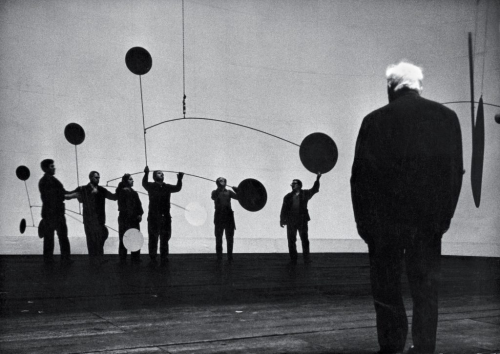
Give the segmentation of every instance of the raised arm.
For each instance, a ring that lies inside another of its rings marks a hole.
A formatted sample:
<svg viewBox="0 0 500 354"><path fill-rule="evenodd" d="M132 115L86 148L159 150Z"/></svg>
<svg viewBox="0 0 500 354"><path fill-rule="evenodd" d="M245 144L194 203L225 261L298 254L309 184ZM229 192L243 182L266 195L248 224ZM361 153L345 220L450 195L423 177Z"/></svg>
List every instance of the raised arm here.
<svg viewBox="0 0 500 354"><path fill-rule="evenodd" d="M142 185L144 189L148 191L148 182L149 172L149 168L147 165L144 169L144 173L145 173L142 180Z"/></svg>
<svg viewBox="0 0 500 354"><path fill-rule="evenodd" d="M180 191L182 188L182 181L184 174L185 173L179 172L177 175L177 183L175 186L171 186L171 193L174 193Z"/></svg>

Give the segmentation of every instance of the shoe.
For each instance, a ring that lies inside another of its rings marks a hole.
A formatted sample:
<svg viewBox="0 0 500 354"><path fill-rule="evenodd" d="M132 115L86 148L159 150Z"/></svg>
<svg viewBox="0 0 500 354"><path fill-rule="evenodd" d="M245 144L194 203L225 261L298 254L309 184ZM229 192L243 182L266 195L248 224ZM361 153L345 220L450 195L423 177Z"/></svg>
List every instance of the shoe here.
<svg viewBox="0 0 500 354"><path fill-rule="evenodd" d="M406 353L409 354L435 354L432 352L424 352L416 350L414 346L412 345L407 351Z"/></svg>
<svg viewBox="0 0 500 354"><path fill-rule="evenodd" d="M304 260L304 264L311 264L312 262L313 261L309 258L305 258Z"/></svg>

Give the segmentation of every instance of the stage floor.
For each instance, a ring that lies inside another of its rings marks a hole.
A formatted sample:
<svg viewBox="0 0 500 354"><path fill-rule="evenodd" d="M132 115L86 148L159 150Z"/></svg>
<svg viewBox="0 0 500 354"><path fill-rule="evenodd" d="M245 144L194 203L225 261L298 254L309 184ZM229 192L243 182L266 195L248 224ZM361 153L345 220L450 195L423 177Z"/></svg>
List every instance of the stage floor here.
<svg viewBox="0 0 500 354"><path fill-rule="evenodd" d="M141 265L119 265L117 255L105 255L107 262L98 268L90 267L87 256L74 256L75 263L68 268L43 265L42 256L0 256L0 298L1 302L0 353L347 353L368 354L378 350L374 311L369 282L368 256L364 254L313 254L313 264L289 266L287 254L235 254L235 262L217 265L214 254L173 254L167 268L149 268L147 255L143 255ZM500 258L487 258L443 256L437 353L500 353ZM411 301L405 284L407 312L411 317ZM406 346L412 343L410 334Z"/></svg>

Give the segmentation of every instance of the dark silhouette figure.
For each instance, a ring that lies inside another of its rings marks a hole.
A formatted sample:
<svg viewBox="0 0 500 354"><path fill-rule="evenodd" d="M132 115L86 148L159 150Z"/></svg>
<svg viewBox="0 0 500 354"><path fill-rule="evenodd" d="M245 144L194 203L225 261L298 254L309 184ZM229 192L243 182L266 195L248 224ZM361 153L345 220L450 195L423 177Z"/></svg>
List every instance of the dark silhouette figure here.
<svg viewBox="0 0 500 354"><path fill-rule="evenodd" d="M440 275L441 237L448 229L456 207L461 187L463 171L461 131L458 118L453 111L440 104L420 97L423 75L421 69L411 64L403 62L387 68L389 104L371 113L364 118L357 140L351 180L352 201L359 235L368 244L370 263L370 274L377 320L378 339L381 353L398 353L404 350L408 329L408 324L401 291L402 262L405 261L413 304L412 338L413 344L408 353L433 353L435 349L438 314L438 286Z"/></svg>
<svg viewBox="0 0 500 354"><path fill-rule="evenodd" d="M94 265L98 265L105 262L103 259L105 242L108 238L109 232L105 225L106 221L105 206L105 199L113 200L117 200L117 196L103 187L98 185L100 180L100 174L95 171L90 171L89 176L90 181L87 185L78 187L76 191L79 193L79 200L83 205L83 220L90 262Z"/></svg>
<svg viewBox="0 0 500 354"><path fill-rule="evenodd" d="M215 204L214 223L214 232L216 240L216 252L218 261L222 261L223 245L223 235L225 230L227 245L227 255L229 263L233 261L233 255L234 233L236 228L233 211L231 207L231 199L238 199L237 191L237 187L230 187L235 191L228 190L226 189L227 183L226 178L220 177L216 179L217 189L212 192L211 197Z"/></svg>
<svg viewBox="0 0 500 354"><path fill-rule="evenodd" d="M143 210L141 201L137 192L133 188L134 180L130 174L124 174L121 181L118 186L116 192L118 203L119 216L118 217L119 245L119 257L121 263L126 263L127 251L123 243L123 238L126 231L132 228L140 230L140 223L142 220ZM140 263L140 250L131 252L131 263Z"/></svg>
<svg viewBox="0 0 500 354"><path fill-rule="evenodd" d="M148 182L149 168L147 165L144 170L145 174L142 181L142 185L148 193L149 197L148 226L148 231L149 239L148 243L150 260L153 267L157 262L158 238L160 242L160 251L161 265L165 266L168 262L169 247L168 243L171 237L171 231L170 198L172 193L179 192L182 188L182 183L183 173L177 173L177 185L164 184L164 175L162 171L154 171L153 176L154 182Z"/></svg>
<svg viewBox="0 0 500 354"><path fill-rule="evenodd" d="M308 202L319 190L321 173L318 173L313 186L310 190L303 190L301 181L295 178L291 184L292 192L288 193L284 198L280 216L280 227L287 226L287 235L289 252L292 264L296 264L298 256L296 247L297 231L301 239L304 261L306 263L311 263L309 242L308 235L308 222L311 220L307 208Z"/></svg>
<svg viewBox="0 0 500 354"><path fill-rule="evenodd" d="M42 205L41 215L42 219L39 226L39 233L43 240L43 255L45 264L53 264L54 242L54 234L56 230L59 241L61 256L61 265L68 265L72 263L70 259L70 243L68 237L68 232L65 215L65 207L64 200L76 198L78 194L67 192L60 181L54 176L56 169L53 159L46 159L41 162L41 168L45 173L39 182L39 190L41 195Z"/></svg>

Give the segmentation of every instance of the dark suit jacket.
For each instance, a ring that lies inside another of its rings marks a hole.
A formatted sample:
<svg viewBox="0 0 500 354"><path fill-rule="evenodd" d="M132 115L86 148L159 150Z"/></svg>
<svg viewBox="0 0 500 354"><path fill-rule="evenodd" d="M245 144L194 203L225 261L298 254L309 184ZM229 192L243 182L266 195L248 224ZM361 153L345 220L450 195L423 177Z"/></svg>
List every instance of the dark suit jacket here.
<svg viewBox="0 0 500 354"><path fill-rule="evenodd" d="M371 113L364 118L357 140L351 179L351 193L355 218L360 236L366 240L372 230L391 225L403 225L413 227L430 227L434 230L444 233L448 228L457 204L462 182L463 168L462 145L460 125L455 112L440 104L423 98L414 90L403 90L397 92L389 104Z"/></svg>
<svg viewBox="0 0 500 354"><path fill-rule="evenodd" d="M67 193L62 184L58 179L51 175L46 174L39 180L39 189L41 196L42 203L42 207L41 214L42 218L52 219L56 219L61 216L64 216L65 212L65 206L64 202L65 198L65 194Z"/></svg>
<svg viewBox="0 0 500 354"><path fill-rule="evenodd" d="M280 215L280 224L286 224L290 223L301 224L306 223L311 220L307 208L308 202L312 197L315 194L319 191L320 182L316 180L313 186L310 190L301 190L299 196L299 220L294 220L292 215L293 192L288 193L284 198L282 207Z"/></svg>

